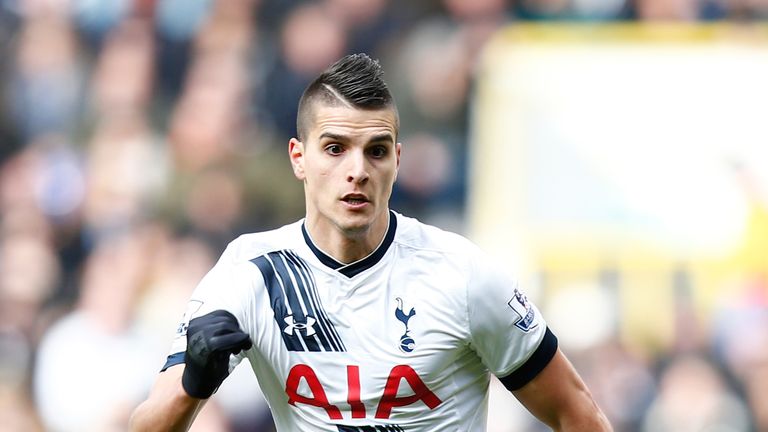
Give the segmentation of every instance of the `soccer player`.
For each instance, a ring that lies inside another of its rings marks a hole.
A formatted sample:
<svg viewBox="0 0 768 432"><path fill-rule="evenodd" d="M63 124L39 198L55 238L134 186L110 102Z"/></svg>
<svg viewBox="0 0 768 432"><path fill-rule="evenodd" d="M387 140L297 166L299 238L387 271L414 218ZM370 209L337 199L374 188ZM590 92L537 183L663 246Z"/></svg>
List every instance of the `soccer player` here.
<svg viewBox="0 0 768 432"><path fill-rule="evenodd" d="M496 375L530 412L557 431L607 432L611 428L579 376L563 354L537 308L508 277L468 240L389 210L388 203L400 162L401 144L397 141L399 122L397 109L384 81L379 63L360 53L342 58L309 85L298 104L297 137L289 141L288 149L293 172L305 187L306 218L272 231L244 235L233 241L193 293L170 354L147 400L136 409L131 420L132 431L186 430L203 404L239 362L247 358L268 401L278 431L485 431L490 373Z"/></svg>

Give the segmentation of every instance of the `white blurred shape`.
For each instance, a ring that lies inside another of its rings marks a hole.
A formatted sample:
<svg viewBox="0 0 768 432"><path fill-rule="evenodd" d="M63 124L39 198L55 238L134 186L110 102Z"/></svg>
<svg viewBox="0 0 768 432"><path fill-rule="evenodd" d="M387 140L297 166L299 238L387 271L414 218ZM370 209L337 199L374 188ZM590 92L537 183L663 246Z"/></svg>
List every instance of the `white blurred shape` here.
<svg viewBox="0 0 768 432"><path fill-rule="evenodd" d="M547 305L545 314L549 325L557 335L562 346L567 349L584 350L591 348L609 338L615 326L615 311L612 306L610 297L598 286L589 284L570 285L555 293Z"/></svg>

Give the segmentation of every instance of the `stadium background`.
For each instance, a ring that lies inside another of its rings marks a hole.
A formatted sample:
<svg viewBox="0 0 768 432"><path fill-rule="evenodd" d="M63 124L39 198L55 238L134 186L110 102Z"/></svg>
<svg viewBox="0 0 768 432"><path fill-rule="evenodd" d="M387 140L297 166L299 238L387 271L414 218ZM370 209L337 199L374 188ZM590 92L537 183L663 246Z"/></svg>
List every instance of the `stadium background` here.
<svg viewBox="0 0 768 432"><path fill-rule="evenodd" d="M124 430L129 411L146 395L191 289L231 238L240 233L273 227L302 216L302 188L291 176L285 152L298 97L308 79L344 53L363 51L381 59L401 110L404 159L392 203L394 209L471 236L520 275L618 431L768 431L768 193L765 118L766 65L768 1L760 0L409 0L230 0L226 1L140 0L0 0L0 317L0 431L71 430ZM270 430L266 409L247 370L240 367L207 407L197 430ZM493 385L490 431L542 431L506 392Z"/></svg>

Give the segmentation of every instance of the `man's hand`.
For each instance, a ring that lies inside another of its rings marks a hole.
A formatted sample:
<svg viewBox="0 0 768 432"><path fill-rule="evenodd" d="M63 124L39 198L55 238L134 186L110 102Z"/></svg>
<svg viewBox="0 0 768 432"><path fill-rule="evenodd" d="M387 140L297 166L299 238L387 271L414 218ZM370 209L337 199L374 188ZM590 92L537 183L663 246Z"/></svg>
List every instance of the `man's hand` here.
<svg viewBox="0 0 768 432"><path fill-rule="evenodd" d="M187 394L197 399L207 399L215 392L229 373L229 358L231 354L236 354L243 350L251 349L252 343L250 337L240 329L237 320L229 311L217 310L203 316L192 319L189 324L187 331L187 347L185 355L185 367L182 378L182 385Z"/></svg>

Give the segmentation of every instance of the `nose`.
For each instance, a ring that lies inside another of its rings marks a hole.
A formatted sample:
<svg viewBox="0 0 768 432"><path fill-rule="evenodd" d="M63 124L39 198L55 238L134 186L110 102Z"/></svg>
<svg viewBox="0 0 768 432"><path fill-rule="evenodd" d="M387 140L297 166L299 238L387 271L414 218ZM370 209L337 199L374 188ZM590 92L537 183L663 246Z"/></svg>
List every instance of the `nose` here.
<svg viewBox="0 0 768 432"><path fill-rule="evenodd" d="M350 152L348 159L348 165L347 182L354 183L363 184L367 182L369 178L368 165L364 153L361 151Z"/></svg>

